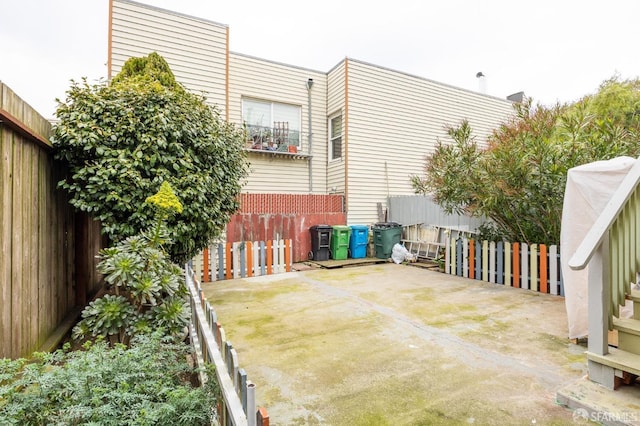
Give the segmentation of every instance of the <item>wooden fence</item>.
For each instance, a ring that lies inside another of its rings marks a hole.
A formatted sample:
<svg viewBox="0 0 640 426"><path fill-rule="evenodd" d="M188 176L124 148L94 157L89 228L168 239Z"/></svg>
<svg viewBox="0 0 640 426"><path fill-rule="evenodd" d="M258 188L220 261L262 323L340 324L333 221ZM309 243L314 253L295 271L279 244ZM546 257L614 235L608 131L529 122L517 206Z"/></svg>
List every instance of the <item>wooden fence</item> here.
<svg viewBox="0 0 640 426"><path fill-rule="evenodd" d="M85 216L79 216L74 213L63 191L55 187L65 172L53 159L53 149L48 139L51 129L50 123L42 117L5 85L0 82L0 357L15 358L29 356L34 350L52 350L72 325L89 295L96 291L101 280L95 271L95 255L101 246L100 225Z"/></svg>
<svg viewBox="0 0 640 426"><path fill-rule="evenodd" d="M263 275L268 275L292 271L292 239L284 240L230 242L216 244L207 248L193 259L193 263L196 276L202 282L208 282L236 278L242 278Z"/></svg>
<svg viewBox="0 0 640 426"><path fill-rule="evenodd" d="M228 425L269 426L269 417L266 409L262 407L256 409L256 402L255 398L256 386L248 380L245 370L239 367L238 355L231 342L227 340L223 327L218 321L216 313L204 296L202 290L191 265L187 264L185 268L187 286L190 292L191 310L191 336L198 358L199 364L210 363L215 366L216 376L221 390L222 400L218 413L220 425Z"/></svg>
<svg viewBox="0 0 640 426"><path fill-rule="evenodd" d="M557 245L553 245L500 242L478 241L473 239L461 238L457 239L451 238L446 240L444 269L446 273L468 278L556 295L564 296L564 290L560 265L560 253Z"/></svg>

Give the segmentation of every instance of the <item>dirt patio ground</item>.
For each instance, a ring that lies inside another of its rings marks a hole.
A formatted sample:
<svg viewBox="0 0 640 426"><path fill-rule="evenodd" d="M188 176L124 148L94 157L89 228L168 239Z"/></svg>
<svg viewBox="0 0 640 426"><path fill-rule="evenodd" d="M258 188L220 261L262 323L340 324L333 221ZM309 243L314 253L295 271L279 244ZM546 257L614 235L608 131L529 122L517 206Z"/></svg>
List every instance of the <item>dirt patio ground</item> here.
<svg viewBox="0 0 640 426"><path fill-rule="evenodd" d="M324 269L203 284L205 295L215 309L228 339L237 350L240 364L257 387L257 404L268 409L272 425L396 425L479 424L484 425L575 424L572 411L556 404L556 391L586 375L585 347L568 341L564 300L559 297L460 278L411 266L389 263L338 269Z"/></svg>

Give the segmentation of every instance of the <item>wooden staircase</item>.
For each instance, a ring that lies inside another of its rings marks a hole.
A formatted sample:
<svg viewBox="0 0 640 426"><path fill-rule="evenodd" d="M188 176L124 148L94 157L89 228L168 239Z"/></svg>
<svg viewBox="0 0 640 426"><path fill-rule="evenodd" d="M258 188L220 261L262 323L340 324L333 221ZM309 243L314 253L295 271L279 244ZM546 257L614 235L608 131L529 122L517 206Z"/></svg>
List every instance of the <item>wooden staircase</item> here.
<svg viewBox="0 0 640 426"><path fill-rule="evenodd" d="M632 384L640 374L640 291L631 290L631 294L625 297L633 302L634 312L634 318L619 318L613 317L613 328L617 331L618 337L618 343L617 348L609 347L608 353L604 355L591 352L587 352L587 356L588 360L613 368L615 377L613 385L614 389L618 388L622 384Z"/></svg>
<svg viewBox="0 0 640 426"><path fill-rule="evenodd" d="M640 374L640 293L632 288L631 283L637 281L637 275L640 270L640 157L629 171L583 239L579 246L569 261L568 266L575 270L584 269L588 264L588 349L587 354L589 379L611 389L615 389L623 383L633 383ZM620 305L625 303L625 299L634 301L634 319L620 319ZM618 348L610 347L608 332L613 329L618 332Z"/></svg>

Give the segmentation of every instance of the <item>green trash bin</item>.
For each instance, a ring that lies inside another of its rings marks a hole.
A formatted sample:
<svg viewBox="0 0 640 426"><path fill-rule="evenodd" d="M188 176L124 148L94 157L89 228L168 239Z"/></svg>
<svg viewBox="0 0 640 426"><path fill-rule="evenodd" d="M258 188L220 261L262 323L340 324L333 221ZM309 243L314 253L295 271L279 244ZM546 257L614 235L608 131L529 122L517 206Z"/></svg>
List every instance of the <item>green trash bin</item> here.
<svg viewBox="0 0 640 426"><path fill-rule="evenodd" d="M373 228L373 235L375 247L375 252L376 258L387 259L391 257L392 250L394 245L401 242L401 238L402 228L400 224L393 222L384 222L380 223L376 223Z"/></svg>
<svg viewBox="0 0 640 426"><path fill-rule="evenodd" d="M348 255L349 243L351 231L350 226L334 225L332 229L332 233L330 245L331 245L331 258L337 260L342 260L347 259Z"/></svg>

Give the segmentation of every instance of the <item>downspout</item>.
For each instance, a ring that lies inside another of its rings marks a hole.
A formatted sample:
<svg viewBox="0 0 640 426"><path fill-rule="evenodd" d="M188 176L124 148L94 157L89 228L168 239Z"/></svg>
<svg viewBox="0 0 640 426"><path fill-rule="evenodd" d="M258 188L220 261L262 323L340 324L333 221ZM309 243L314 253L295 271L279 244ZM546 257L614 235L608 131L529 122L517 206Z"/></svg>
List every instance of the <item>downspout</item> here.
<svg viewBox="0 0 640 426"><path fill-rule="evenodd" d="M348 151L349 125L349 63L348 58L345 58L344 83L344 123L343 127L344 131L344 135L343 139L344 143L344 173L345 177L344 186L344 203L345 201L344 211L348 216L349 208L349 184Z"/></svg>
<svg viewBox="0 0 640 426"><path fill-rule="evenodd" d="M225 59L225 115L225 119L228 123L230 114L229 113L229 81L230 77L229 50L229 28L227 25L226 32Z"/></svg>
<svg viewBox="0 0 640 426"><path fill-rule="evenodd" d="M313 191L313 178L312 163L313 159L312 144L313 139L312 136L312 123L311 100L311 89L313 85L313 79L309 78L306 84L308 91L308 145L309 157L308 161L309 181L309 192L312 193Z"/></svg>

